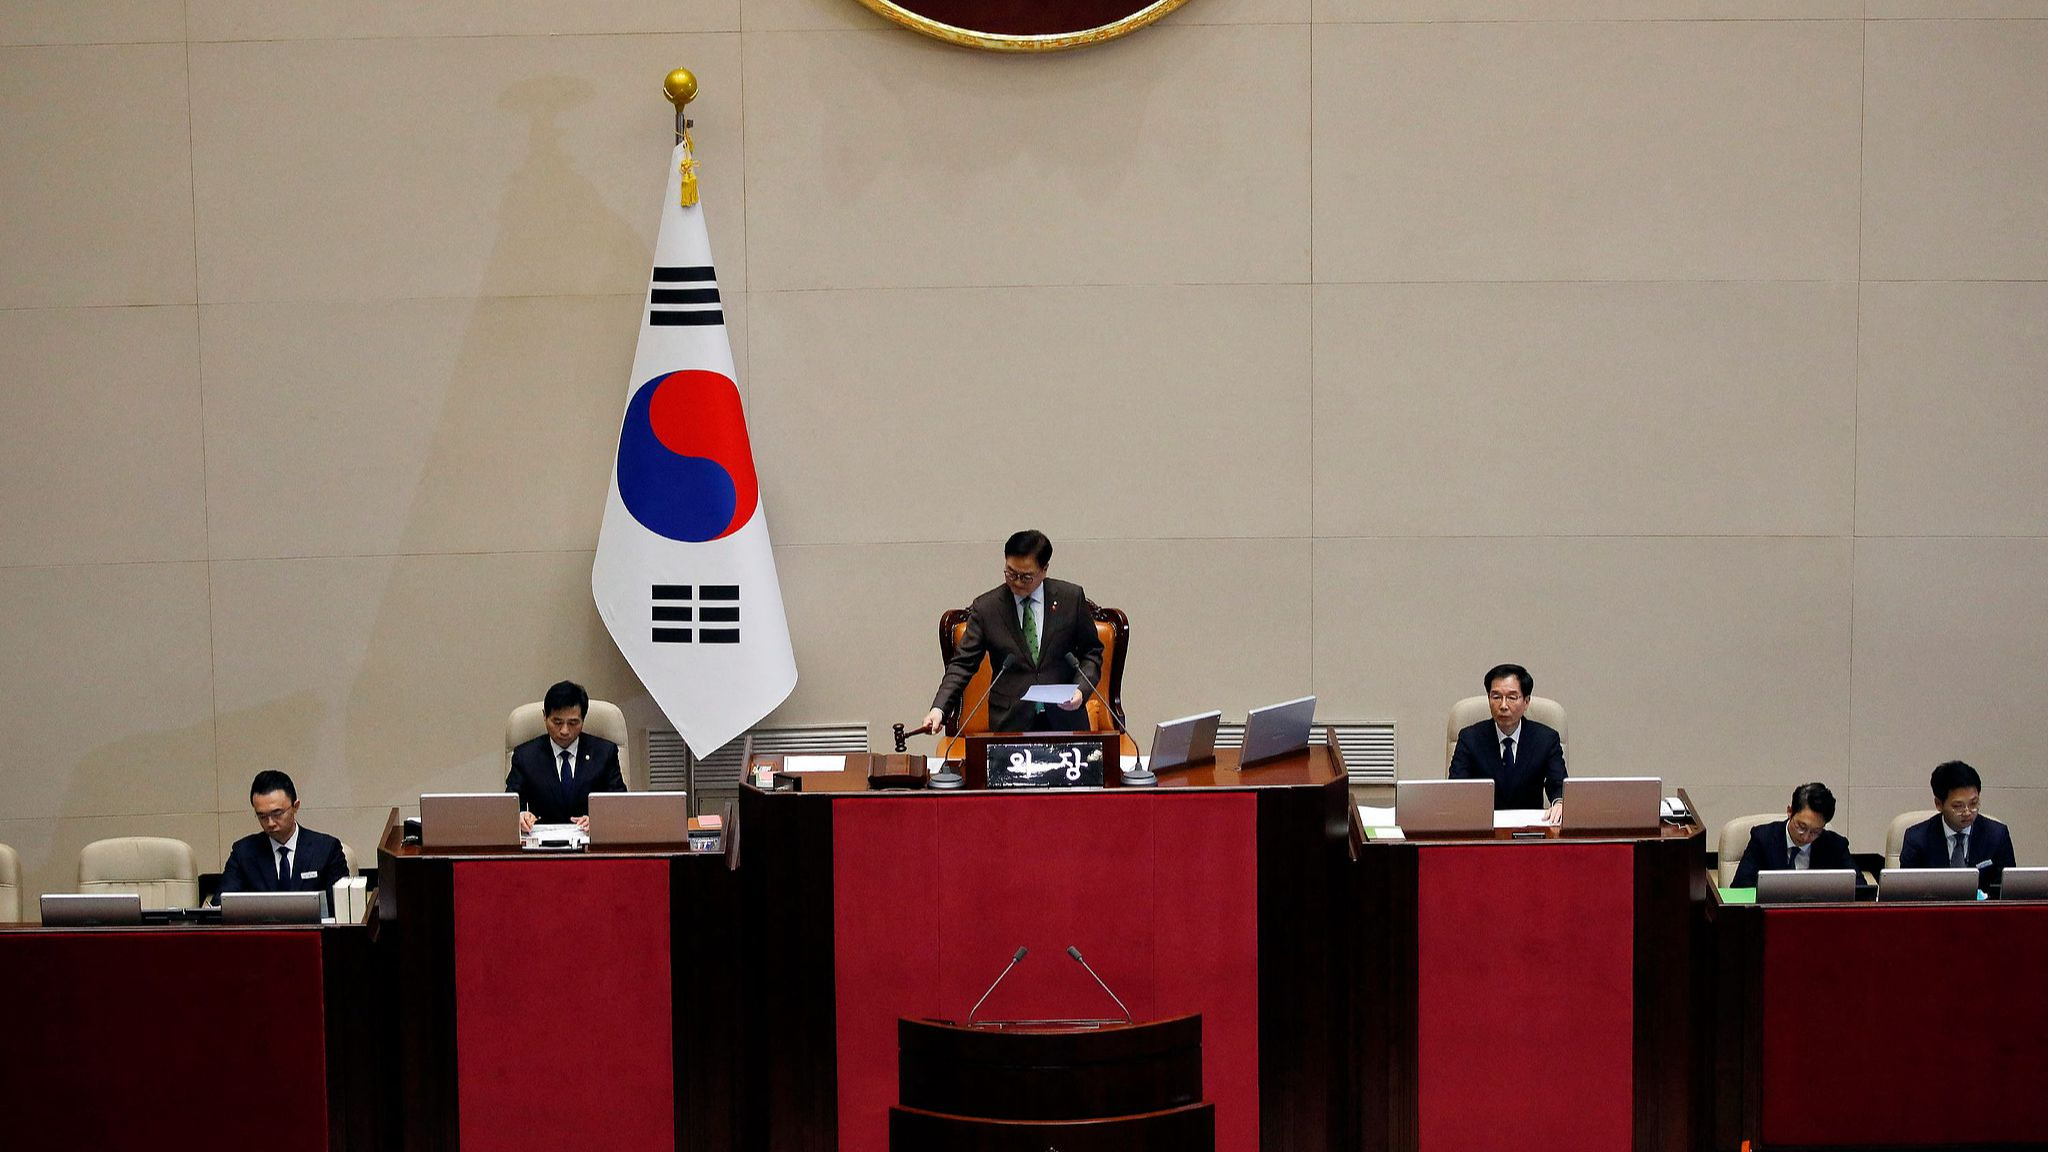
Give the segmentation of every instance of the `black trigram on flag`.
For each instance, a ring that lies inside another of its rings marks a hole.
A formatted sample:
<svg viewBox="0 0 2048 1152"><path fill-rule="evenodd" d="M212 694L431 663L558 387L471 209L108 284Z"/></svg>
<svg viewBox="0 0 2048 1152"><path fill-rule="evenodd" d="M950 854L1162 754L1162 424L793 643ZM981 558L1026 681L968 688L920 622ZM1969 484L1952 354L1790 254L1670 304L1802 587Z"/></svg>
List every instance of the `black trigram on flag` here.
<svg viewBox="0 0 2048 1152"><path fill-rule="evenodd" d="M652 641L658 643L737 644L740 640L740 590L738 585L653 585L652 590Z"/></svg>
<svg viewBox="0 0 2048 1152"><path fill-rule="evenodd" d="M653 268L650 295L649 325L668 326L723 325L723 317L714 269L710 267L658 267Z"/></svg>

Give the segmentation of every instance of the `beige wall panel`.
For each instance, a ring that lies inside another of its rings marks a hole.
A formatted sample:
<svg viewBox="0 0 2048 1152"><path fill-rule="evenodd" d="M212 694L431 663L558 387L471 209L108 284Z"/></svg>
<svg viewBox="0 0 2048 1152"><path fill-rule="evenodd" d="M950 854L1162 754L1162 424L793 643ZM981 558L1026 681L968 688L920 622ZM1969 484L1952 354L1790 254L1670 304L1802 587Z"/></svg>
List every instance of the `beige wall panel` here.
<svg viewBox="0 0 2048 1152"><path fill-rule="evenodd" d="M2048 643L2048 539L1868 539L1856 542L1853 760L1858 784L1924 788L1931 767L1947 759L1966 759L1991 779L2017 780L2038 774L2040 672Z"/></svg>
<svg viewBox="0 0 2048 1152"><path fill-rule="evenodd" d="M735 35L400 39L194 44L193 132L202 297L207 302L636 293L646 288L674 117L659 88L664 73L687 59L704 85L694 109L706 207L723 288L744 290L739 46Z"/></svg>
<svg viewBox="0 0 2048 1152"><path fill-rule="evenodd" d="M86 845L98 839L131 836L162 836L183 840L192 846L200 872L217 870L222 861L208 859L217 845L219 818L213 811L143 815L45 819L0 819L0 843L7 843L18 852L23 874L22 917L32 923L40 919L38 899L43 893L65 893L77 890L79 854Z"/></svg>
<svg viewBox="0 0 2048 1152"><path fill-rule="evenodd" d="M2048 458L2042 453L2048 426L2048 283L1926 283L1872 283L1862 287L1862 377L1857 406L1857 531L1871 535L2043 535L2048 529L2041 493L2048 488Z"/></svg>
<svg viewBox="0 0 2048 1152"><path fill-rule="evenodd" d="M778 542L789 544L883 542L939 535L952 539L1001 540L1027 519L1056 539L1095 534L1112 523L1120 536L1304 536L1308 529L1308 291L1303 285L1241 287L1140 287L765 293L754 296L757 352L751 419Z"/></svg>
<svg viewBox="0 0 2048 1152"><path fill-rule="evenodd" d="M1874 22L1868 25L1863 164L1863 271L1869 279L2048 279L2048 87L2048 20L1956 22L1932 21Z"/></svg>
<svg viewBox="0 0 2048 1152"><path fill-rule="evenodd" d="M0 0L0 45L76 44L184 42L186 22L183 0Z"/></svg>
<svg viewBox="0 0 2048 1152"><path fill-rule="evenodd" d="M191 35L194 41L309 39L737 31L742 0L552 0L437 0L432 4L409 0L319 0L315 3L280 3L276 0L190 0Z"/></svg>
<svg viewBox="0 0 2048 1152"><path fill-rule="evenodd" d="M1865 0L1866 16L1872 19L1952 19L1985 18L1999 19L2042 18L2045 13L2040 0Z"/></svg>
<svg viewBox="0 0 2048 1152"><path fill-rule="evenodd" d="M1539 284L1319 285L1315 292L1315 526L1320 534L1827 534L1849 529L1855 451L1857 295L1853 284Z"/></svg>
<svg viewBox="0 0 2048 1152"><path fill-rule="evenodd" d="M1300 282L1308 272L1308 29L1304 26L1191 27L1158 27L1088 52L1000 59L894 31L764 33L747 36L749 226L759 237L748 256L759 287L771 289L1055 284Z"/></svg>
<svg viewBox="0 0 2048 1152"><path fill-rule="evenodd" d="M1054 575L1080 584L1095 603L1123 609L1132 619L1131 655L1123 688L1129 726L1147 746L1154 723L1216 706L1240 721L1246 708L1304 694L1308 667L1307 543L1301 541L1055 539ZM985 542L778 548L777 556L801 677L795 693L768 723L867 722L874 748L887 750L891 723L914 724L927 712L943 671L937 643L937 617L947 608L962 607L998 582L1004 533ZM923 740L913 750L935 751L935 741Z"/></svg>
<svg viewBox="0 0 2048 1152"><path fill-rule="evenodd" d="M1852 22L1636 22L1632 23L1362 25L1322 28L1315 42L1315 271L1318 282L1472 279L1851 279L1856 275L1860 27Z"/></svg>
<svg viewBox="0 0 2048 1152"><path fill-rule="evenodd" d="M177 44L0 48L0 157L0 253L0 308L183 303L194 301L191 147L187 109L186 49Z"/></svg>
<svg viewBox="0 0 2048 1152"><path fill-rule="evenodd" d="M196 317L191 306L0 311L0 397L8 416L0 426L0 545L0 565L14 565L197 559L205 558L205 502Z"/></svg>
<svg viewBox="0 0 2048 1152"><path fill-rule="evenodd" d="M195 562L0 569L0 635L0 682L8 685L13 707L43 736L26 744L16 740L0 758L0 812L14 818L73 817L212 810L215 756L206 567Z"/></svg>
<svg viewBox="0 0 2048 1152"><path fill-rule="evenodd" d="M210 529L216 558L594 548L624 404L642 300L641 296L210 306L204 308Z"/></svg>
<svg viewBox="0 0 2048 1152"><path fill-rule="evenodd" d="M599 698L620 699L640 692L596 614L589 591L590 552L556 552L384 558L225 562L214 565L221 782L213 808L233 812L246 803L246 784L260 768L290 771L304 795L319 797L323 806L372 807L415 803L421 791L501 788L504 722L508 712L562 678L576 679Z"/></svg>
<svg viewBox="0 0 2048 1152"><path fill-rule="evenodd" d="M805 31L847 29L888 29L896 26L857 0L746 0L742 8L742 26L745 31ZM1309 20L1312 0L1186 0L1182 7L1161 20L1161 26L1221 24L1255 24L1304 23Z"/></svg>
<svg viewBox="0 0 2048 1152"><path fill-rule="evenodd" d="M1535 21L1718 20L1858 19L1863 15L1863 0L1315 0L1315 19L1317 23L1469 21L1486 22Z"/></svg>
<svg viewBox="0 0 2048 1152"><path fill-rule="evenodd" d="M1531 669L1539 695L1553 696L1569 711L1573 769L1581 775L1655 774L1675 785L1775 785L1790 778L1844 780L1847 765L1850 547L1846 539L1724 538L1444 538L1318 540L1315 549L1315 688L1327 716L1390 716L1400 724L1399 771L1403 777L1441 777L1445 718L1455 700L1478 693L1480 676L1496 662L1517 662Z"/></svg>

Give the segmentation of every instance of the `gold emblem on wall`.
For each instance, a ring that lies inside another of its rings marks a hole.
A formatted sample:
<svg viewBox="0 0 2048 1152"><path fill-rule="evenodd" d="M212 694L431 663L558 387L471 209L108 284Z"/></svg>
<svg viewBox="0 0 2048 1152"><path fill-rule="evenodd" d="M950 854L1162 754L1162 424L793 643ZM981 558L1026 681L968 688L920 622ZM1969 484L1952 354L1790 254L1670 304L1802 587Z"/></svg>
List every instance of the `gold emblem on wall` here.
<svg viewBox="0 0 2048 1152"><path fill-rule="evenodd" d="M860 0L864 5L891 20L926 35L962 46L999 51L1024 52L1054 51L1100 43L1144 27L1179 7L1187 0Z"/></svg>

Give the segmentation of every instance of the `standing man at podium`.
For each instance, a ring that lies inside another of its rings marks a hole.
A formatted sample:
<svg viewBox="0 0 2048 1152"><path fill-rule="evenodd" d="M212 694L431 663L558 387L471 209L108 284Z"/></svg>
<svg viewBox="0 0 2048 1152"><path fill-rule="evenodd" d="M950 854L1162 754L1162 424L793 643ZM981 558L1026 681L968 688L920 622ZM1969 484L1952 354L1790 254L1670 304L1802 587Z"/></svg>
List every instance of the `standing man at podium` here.
<svg viewBox="0 0 2048 1152"><path fill-rule="evenodd" d="M1490 669L1484 678L1491 718L1460 730L1448 775L1454 779L1484 778L1495 781L1495 810L1544 809L1546 823L1558 824L1562 813L1562 791L1567 772L1558 731L1524 716L1533 690L1533 676L1520 665L1503 664Z"/></svg>
<svg viewBox="0 0 2048 1152"><path fill-rule="evenodd" d="M1003 584L975 598L967 622L921 730L932 734L943 730L945 712L960 704L961 695L987 655L997 670L1008 660L1008 668L993 680L988 699L991 731L1070 730L1088 725L1085 713L1076 715L1087 699L1086 687L1077 687L1066 700L1050 705L1021 700L1028 687L1038 684L1073 684L1076 679L1066 657L1076 656L1089 684L1099 679L1103 646L1079 585L1047 577L1053 546L1042 532L1027 529L1011 536L1004 545Z"/></svg>

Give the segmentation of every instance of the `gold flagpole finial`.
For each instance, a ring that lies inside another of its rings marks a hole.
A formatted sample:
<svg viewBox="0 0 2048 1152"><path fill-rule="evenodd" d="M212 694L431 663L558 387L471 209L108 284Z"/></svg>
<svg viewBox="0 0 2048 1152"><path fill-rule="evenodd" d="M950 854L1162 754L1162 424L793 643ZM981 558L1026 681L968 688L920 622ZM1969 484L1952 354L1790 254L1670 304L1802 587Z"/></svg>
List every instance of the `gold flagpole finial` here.
<svg viewBox="0 0 2048 1152"><path fill-rule="evenodd" d="M686 208L695 205L698 201L696 162L693 155L693 143L689 134L691 123L685 112L686 105L694 99L698 92L698 80L691 71L679 68L670 72L663 83L664 93L674 106L676 119L676 140L682 147L683 154L680 163L680 186L679 205Z"/></svg>

